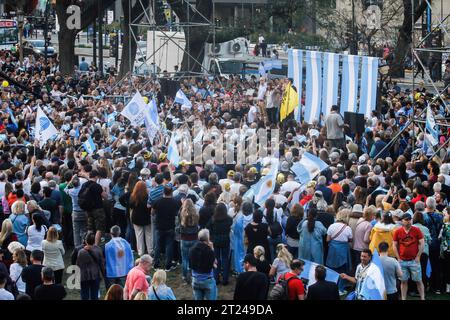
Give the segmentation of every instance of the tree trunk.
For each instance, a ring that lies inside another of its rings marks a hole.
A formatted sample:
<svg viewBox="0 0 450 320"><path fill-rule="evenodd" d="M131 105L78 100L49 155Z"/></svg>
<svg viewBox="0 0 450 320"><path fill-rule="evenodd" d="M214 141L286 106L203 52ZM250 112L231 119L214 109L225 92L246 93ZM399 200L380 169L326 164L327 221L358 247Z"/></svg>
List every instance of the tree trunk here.
<svg viewBox="0 0 450 320"><path fill-rule="evenodd" d="M142 7L138 1L131 8L131 22L130 19L130 13L129 0L122 0L122 5L124 17L122 28L124 33L123 38L124 39L122 47L121 62L119 72L119 80L126 76L129 72L133 70L136 58L137 48L137 44L133 35L130 31L129 23L136 20L140 13L142 13ZM138 29L136 26L132 26L133 32L136 37L138 36ZM143 5L147 8L149 1L143 1Z"/></svg>
<svg viewBox="0 0 450 320"><path fill-rule="evenodd" d="M415 10L413 16L412 9L413 9L411 0L403 0L404 12L404 18L402 26L399 31L399 34L396 48L395 49L393 58L390 65L389 75L395 77L404 77L404 64L407 52L410 48L412 41L412 22L416 23L419 19L427 8L427 1L421 0L420 4Z"/></svg>
<svg viewBox="0 0 450 320"><path fill-rule="evenodd" d="M66 29L61 28L58 34L59 47L59 51L60 71L63 75L72 75L74 71L74 67L76 63L75 58L75 39L77 33Z"/></svg>

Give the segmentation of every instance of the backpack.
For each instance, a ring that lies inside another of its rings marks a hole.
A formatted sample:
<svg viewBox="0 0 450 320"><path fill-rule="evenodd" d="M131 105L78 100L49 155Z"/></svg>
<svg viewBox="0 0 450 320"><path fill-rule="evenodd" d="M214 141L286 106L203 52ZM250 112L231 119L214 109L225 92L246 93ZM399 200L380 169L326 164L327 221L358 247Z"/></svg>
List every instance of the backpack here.
<svg viewBox="0 0 450 320"><path fill-rule="evenodd" d="M297 277L290 277L290 278L286 280L286 274L284 274L273 287L269 295L269 299L272 300L289 300L288 289L288 283L293 279Z"/></svg>
<svg viewBox="0 0 450 320"><path fill-rule="evenodd" d="M92 205L93 201L91 199L89 192L90 187L95 183L91 181L89 181L85 183L82 186L78 195L78 204L80 208L86 211L90 211L92 209Z"/></svg>

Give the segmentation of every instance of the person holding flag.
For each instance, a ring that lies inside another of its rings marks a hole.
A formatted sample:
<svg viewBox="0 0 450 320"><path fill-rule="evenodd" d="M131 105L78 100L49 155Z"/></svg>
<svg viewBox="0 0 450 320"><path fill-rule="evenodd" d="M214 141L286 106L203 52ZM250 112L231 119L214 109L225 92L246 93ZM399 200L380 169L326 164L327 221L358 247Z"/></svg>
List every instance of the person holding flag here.
<svg viewBox="0 0 450 320"><path fill-rule="evenodd" d="M290 80L287 80L283 97L280 109L280 122L281 122L294 112L295 108L297 108L299 103L298 95L297 92L292 85Z"/></svg>
<svg viewBox="0 0 450 320"><path fill-rule="evenodd" d="M45 114L42 109L38 106L37 110L35 130L35 139L39 142L39 146L42 148L48 140L57 135L58 131L50 120Z"/></svg>
<svg viewBox="0 0 450 320"><path fill-rule="evenodd" d="M83 143L83 147L88 154L90 155L94 153L96 149L96 146L92 138L90 137Z"/></svg>

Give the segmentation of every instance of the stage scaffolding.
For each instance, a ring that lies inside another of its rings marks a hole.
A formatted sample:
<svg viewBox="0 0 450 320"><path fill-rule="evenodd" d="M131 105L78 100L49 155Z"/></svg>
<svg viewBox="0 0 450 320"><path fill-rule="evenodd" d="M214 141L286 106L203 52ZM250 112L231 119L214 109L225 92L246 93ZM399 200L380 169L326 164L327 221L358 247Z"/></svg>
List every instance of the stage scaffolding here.
<svg viewBox="0 0 450 320"><path fill-rule="evenodd" d="M146 41L153 41L153 50L145 54L139 46L136 47L141 56L145 56L144 61L138 64L138 69L145 65L149 68L152 77L157 77L163 73L157 71L156 64L156 54L169 42L173 43L180 49L183 54L189 55L187 70L179 71L176 75L168 73L172 79L175 75L178 79L186 77L210 75L209 71L204 68L199 56L194 57L189 53L190 49L190 33L192 28L209 28L208 40L212 39L213 46L215 46L216 37L215 16L215 1L212 1L212 18L206 17L188 0L179 0L186 9L186 22L172 23L171 26L175 29L182 29L185 36L186 47L182 47L177 41L173 39L176 35L170 35L171 32L166 30L166 25L159 25L156 21L156 0L142 1L144 0L135 0L143 10L133 21L131 17L131 4L133 0L129 0L129 19L130 23L129 27L131 37L127 40L131 42L132 38L138 43L138 35L134 33L133 26L141 30L145 30L146 36L150 30L152 33L152 40L148 36ZM166 38L164 42L158 46L156 44L156 32L161 32ZM195 64L199 64L203 72L192 72L193 66L191 64L191 58ZM200 17L200 22L196 21L191 21L193 13ZM130 71L131 69L131 44L129 53L130 57ZM136 74L133 69L130 76L135 76Z"/></svg>

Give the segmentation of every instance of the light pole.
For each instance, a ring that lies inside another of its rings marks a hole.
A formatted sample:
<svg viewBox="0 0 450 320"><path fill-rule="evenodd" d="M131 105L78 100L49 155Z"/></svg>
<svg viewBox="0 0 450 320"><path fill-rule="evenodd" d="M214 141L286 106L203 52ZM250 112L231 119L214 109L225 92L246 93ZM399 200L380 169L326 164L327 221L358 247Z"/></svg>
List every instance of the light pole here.
<svg viewBox="0 0 450 320"><path fill-rule="evenodd" d="M49 7L49 0L46 1L45 14L44 33L44 52L45 66L47 66L47 62L48 46L48 25Z"/></svg>
<svg viewBox="0 0 450 320"><path fill-rule="evenodd" d="M24 20L24 16L22 11L18 11L17 15L17 19L19 26L19 57L20 65L22 68L23 64L23 34Z"/></svg>

